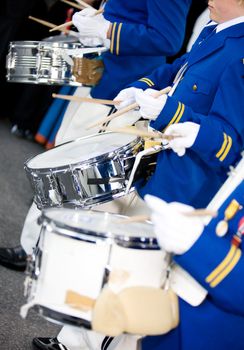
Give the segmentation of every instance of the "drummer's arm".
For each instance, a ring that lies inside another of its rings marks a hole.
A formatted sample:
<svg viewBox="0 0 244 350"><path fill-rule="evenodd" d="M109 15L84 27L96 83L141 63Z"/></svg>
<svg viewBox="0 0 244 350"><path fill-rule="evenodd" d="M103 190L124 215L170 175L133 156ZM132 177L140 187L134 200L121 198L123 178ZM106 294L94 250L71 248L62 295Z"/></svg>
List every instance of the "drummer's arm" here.
<svg viewBox="0 0 244 350"><path fill-rule="evenodd" d="M187 59L188 55L187 53L180 58L176 59L172 64L163 64L159 67L153 70L149 75L143 76L138 80L130 84L129 87L134 87L145 90L149 88L157 90L161 90L167 86L171 86L176 75L179 70L185 63Z"/></svg>
<svg viewBox="0 0 244 350"><path fill-rule="evenodd" d="M147 25L136 23L130 23L118 22L112 23L111 34L111 41L110 50L112 54L119 55L159 55L170 56L176 54L180 49L184 38L186 19L190 4L189 0L168 1L156 0L147 0L147 13L137 15L140 16L147 16ZM106 17L106 6L105 8L105 19Z"/></svg>
<svg viewBox="0 0 244 350"><path fill-rule="evenodd" d="M164 107L156 120L151 122L151 126L156 129L162 131L173 123L181 123L189 121L200 124L199 132L191 150L197 153L199 157L209 165L216 167L222 167L226 168L235 162L243 148L244 136L243 138L244 124L243 114L244 106L244 87L242 75L243 65L239 66L237 62L230 64L222 76L219 82L210 111L207 115L194 112L192 108L179 101L173 96L168 98ZM201 93L198 98L201 99ZM194 93L194 91L188 93Z"/></svg>
<svg viewBox="0 0 244 350"><path fill-rule="evenodd" d="M231 238L234 233L228 235L222 238L218 237L215 233L216 221L214 226L211 224L206 227L203 233L193 246L185 253L174 257L175 261L193 276L203 287L207 289L211 300L214 303L219 307L229 312L238 314L244 317L244 282L243 278L244 274L244 259L242 249L234 247L231 243ZM243 197L244 185L243 183L239 194ZM244 211L241 212L244 216ZM237 229L237 226L233 232Z"/></svg>

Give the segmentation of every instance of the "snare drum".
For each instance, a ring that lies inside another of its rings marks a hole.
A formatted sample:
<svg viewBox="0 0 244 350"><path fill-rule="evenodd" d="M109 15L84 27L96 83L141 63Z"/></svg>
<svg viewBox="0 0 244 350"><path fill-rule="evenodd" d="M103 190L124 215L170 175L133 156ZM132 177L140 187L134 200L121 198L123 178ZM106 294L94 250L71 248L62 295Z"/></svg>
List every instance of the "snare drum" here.
<svg viewBox="0 0 244 350"><path fill-rule="evenodd" d="M92 135L71 141L36 156L25 163L25 169L35 194L34 200L39 209L56 206L78 206L85 207L106 202L119 197L125 194L126 186L131 171L137 154L143 147L143 143L141 139L132 135L109 132Z"/></svg>
<svg viewBox="0 0 244 350"><path fill-rule="evenodd" d="M98 83L103 71L103 66L101 58L101 53L107 49L103 48L85 48L79 43L56 41L58 42L48 41L20 41L10 42L6 63L7 73L6 77L8 82L16 82L55 85L86 86L92 86ZM82 64L83 60L85 62L83 68ZM89 69L87 72L82 68Z"/></svg>
<svg viewBox="0 0 244 350"><path fill-rule="evenodd" d="M121 221L127 217L118 215L79 209L57 208L44 210L41 218L42 228L39 242L31 261L28 262L27 275L25 286L28 297L28 303L22 307L21 316L26 317L28 310L33 307L43 316L51 321L58 323L84 327L90 329L93 321L95 304L101 293L104 286L111 285L116 287L117 291L135 287L161 288L165 280L166 253L159 249L151 223L132 223L122 224ZM162 315L163 310L159 309Z"/></svg>

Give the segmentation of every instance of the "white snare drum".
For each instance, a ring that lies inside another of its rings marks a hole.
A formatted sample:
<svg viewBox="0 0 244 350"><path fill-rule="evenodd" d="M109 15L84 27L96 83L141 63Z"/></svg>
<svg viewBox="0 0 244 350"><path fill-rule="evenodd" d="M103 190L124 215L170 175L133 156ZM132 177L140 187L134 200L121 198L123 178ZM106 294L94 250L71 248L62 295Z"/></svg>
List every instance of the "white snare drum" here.
<svg viewBox="0 0 244 350"><path fill-rule="evenodd" d="M58 208L44 210L41 218L42 228L39 242L31 261L28 263L26 283L26 292L28 296L28 303L22 307L22 316L26 317L28 310L33 307L43 316L51 321L66 324L91 328L92 312L94 302L99 296L104 285L109 283L110 279L116 279L121 289L137 286L146 286L160 289L165 279L165 253L159 249L151 223L133 223L121 224L121 220L125 217L113 214L78 209ZM71 298L79 296L77 302Z"/></svg>
<svg viewBox="0 0 244 350"><path fill-rule="evenodd" d="M105 50L104 48L85 48L79 43L60 41L54 42L52 41L20 41L10 42L6 63L7 73L6 77L8 82L34 83L37 84L60 85L81 86L81 85L92 86L96 83L93 77L96 77L98 82L102 74L101 52ZM82 72L79 75L78 67L76 62L78 58L87 60L86 67L92 65L88 78L86 73ZM85 79L79 79L81 74L85 75ZM98 64L98 69L96 66L96 61Z"/></svg>
<svg viewBox="0 0 244 350"><path fill-rule="evenodd" d="M78 206L85 207L108 201L121 196L125 194L126 185L135 160L136 155L143 147L141 139L131 135L108 132L84 137L64 144L36 156L25 163L25 170L35 193L34 200L39 208L58 206Z"/></svg>

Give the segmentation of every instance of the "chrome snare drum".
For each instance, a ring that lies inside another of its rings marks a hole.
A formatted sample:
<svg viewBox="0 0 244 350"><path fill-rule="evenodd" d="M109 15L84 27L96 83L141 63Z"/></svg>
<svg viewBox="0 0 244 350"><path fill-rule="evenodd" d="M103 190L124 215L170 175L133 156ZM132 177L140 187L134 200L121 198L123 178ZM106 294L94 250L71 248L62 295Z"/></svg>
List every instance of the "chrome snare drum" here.
<svg viewBox="0 0 244 350"><path fill-rule="evenodd" d="M8 82L34 83L37 84L59 85L82 86L80 85L92 86L96 84L101 77L103 67L100 55L106 48L85 48L79 43L56 41L58 42L48 41L22 41L10 42L6 63L7 73L6 77ZM77 64L78 60L86 59L85 69L91 67L88 73L81 69L81 63Z"/></svg>
<svg viewBox="0 0 244 350"><path fill-rule="evenodd" d="M136 155L143 147L143 143L141 139L131 135L109 132L87 136L64 144L36 156L25 163L25 169L34 191L34 200L39 208L58 206L90 206L117 198L125 194L126 185L135 160Z"/></svg>
<svg viewBox="0 0 244 350"><path fill-rule="evenodd" d="M26 317L28 310L33 307L44 317L54 322L91 328L94 321L96 303L105 285L118 291L136 287L147 287L157 289L161 288L164 282L167 259L165 252L159 249L151 223L133 223L121 224L128 217L112 214L79 209L57 208L52 208L43 211L40 221L42 225L40 239L27 268L26 288L27 302L22 308L21 312L22 316ZM153 321L145 316L145 323Z"/></svg>

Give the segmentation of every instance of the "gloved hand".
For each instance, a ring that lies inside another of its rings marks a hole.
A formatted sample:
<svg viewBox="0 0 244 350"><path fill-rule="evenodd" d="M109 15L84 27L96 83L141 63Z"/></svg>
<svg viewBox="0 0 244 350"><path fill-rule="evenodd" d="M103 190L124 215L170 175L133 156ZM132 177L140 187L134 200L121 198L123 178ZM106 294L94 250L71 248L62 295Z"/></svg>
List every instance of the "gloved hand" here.
<svg viewBox="0 0 244 350"><path fill-rule="evenodd" d="M83 10L74 14L72 18L73 23L77 28L80 34L80 40L82 43L82 38L98 38L103 41L102 42L106 40L108 31L109 30L110 22L105 19L102 14L97 15L93 16L96 12L96 10L91 8L87 8Z"/></svg>
<svg viewBox="0 0 244 350"><path fill-rule="evenodd" d="M194 143L197 137L200 127L200 125L196 123L190 122L183 122L185 123L174 124L170 125L165 131L165 135L174 135L179 136L174 139L169 141L168 144L169 148L171 148L174 152L178 154L178 156L182 156L186 153L186 148L190 148Z"/></svg>
<svg viewBox="0 0 244 350"><path fill-rule="evenodd" d="M86 47L93 47L102 46L104 45L104 41L102 39L95 37L94 38L88 37L79 36L78 38L81 43L82 44Z"/></svg>
<svg viewBox="0 0 244 350"><path fill-rule="evenodd" d="M140 108L140 113L143 118L151 120L155 120L163 109L165 105L167 98L167 94L164 94L156 98L152 96L157 92L157 90L151 89L147 89L144 91L141 90L136 92L135 99L138 104Z"/></svg>
<svg viewBox="0 0 244 350"><path fill-rule="evenodd" d="M188 251L202 234L204 227L203 221L198 217L189 217L183 214L194 210L194 208L190 206L177 202L168 203L154 196L146 195L145 200L147 204L152 210L151 219L154 225L154 231L160 246L168 252L179 254L183 254Z"/></svg>
<svg viewBox="0 0 244 350"><path fill-rule="evenodd" d="M114 98L114 101L121 101L121 103L117 105L116 104L116 109L119 110L126 107L131 104L135 103L135 95L138 90L142 91L141 89L130 87L131 88L127 88L120 91L118 95Z"/></svg>

